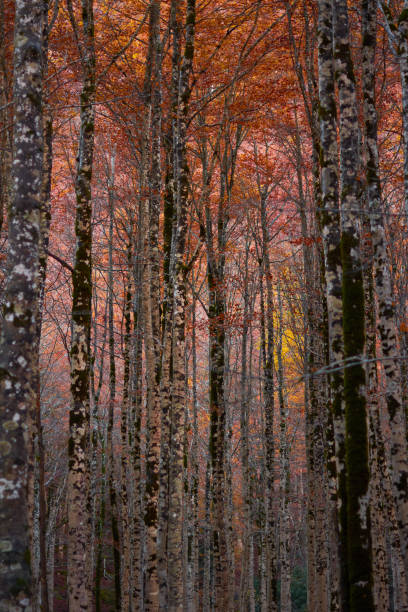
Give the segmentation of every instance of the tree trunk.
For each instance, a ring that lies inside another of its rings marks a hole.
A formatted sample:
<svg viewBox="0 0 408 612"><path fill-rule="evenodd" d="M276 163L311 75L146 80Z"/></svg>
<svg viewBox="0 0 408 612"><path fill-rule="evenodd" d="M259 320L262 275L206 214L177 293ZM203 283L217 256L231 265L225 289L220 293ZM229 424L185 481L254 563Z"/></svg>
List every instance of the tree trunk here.
<svg viewBox="0 0 408 612"><path fill-rule="evenodd" d="M331 0L319 0L318 35L319 105L321 152L321 181L323 210L319 216L322 232L325 263L325 279L327 300L329 355L333 370L330 374L330 385L331 407L333 417L334 445L335 455L328 457L328 468L330 472L330 478L337 480L337 491L336 498L332 498L332 505L337 504L335 522L331 523L339 534L338 552L340 563L340 608L345 612L349 611L349 591L347 565L347 520L345 438L344 389L343 370L340 366L344 360L342 297L342 274L340 244L340 218L338 210L338 163L336 106L334 88L332 4ZM331 488L334 497L334 487Z"/></svg>
<svg viewBox="0 0 408 612"><path fill-rule="evenodd" d="M374 67L376 39L376 3L371 0L364 0L362 4L363 24L363 78L364 118L367 161L366 173L374 260L374 271L375 287L378 303L378 333L381 343L381 353L385 377L386 398L391 434L391 461L393 490L396 502L396 508L406 575L408 575L408 454L405 417L402 396L399 359L400 355L395 324L395 315L394 298L391 287L390 270L382 210L378 147L377 140L377 115L375 101L375 71ZM404 137L408 137L408 122L404 115ZM408 164L404 171L405 181L408 181ZM408 72L406 85L408 88Z"/></svg>
<svg viewBox="0 0 408 612"><path fill-rule="evenodd" d="M278 383L279 410L280 420L279 424L280 432L280 445L279 449L280 463L280 544L279 548L280 568L280 608L281 612L291 612L291 594L290 590L291 580L290 553L290 540L289 529L290 525L289 508L290 476L288 437L288 412L286 402L284 396L284 378L282 352L283 346L283 318L281 294L281 290L279 285L278 291L279 327L277 350L278 371L277 375Z"/></svg>
<svg viewBox="0 0 408 612"><path fill-rule="evenodd" d="M137 244L133 244L133 282L134 286L133 309L132 363L131 414L131 426L132 440L130 445L131 449L131 463L134 487L133 491L132 524L133 528L132 541L132 570L131 583L132 587L131 600L131 610L135 612L142 609L143 588L142 583L143 574L142 569L143 534L142 509L141 472L141 442L142 398L142 355L143 341L142 337L141 296L141 266L139 262L141 241L139 236Z"/></svg>
<svg viewBox="0 0 408 612"><path fill-rule="evenodd" d="M0 461L0 510L1 518L0 541L0 560L2 567L0 578L0 608L7 610L27 610L30 605L29 537L28 526L29 521L27 501L28 437L36 405L38 373L37 330L39 267L40 212L42 188L43 146L42 95L43 11L42 1L29 2L17 0L15 4L14 73L14 124L13 139L14 157L12 169L13 190L9 210L9 245L7 259L7 278L3 298L3 321L0 341L1 351L0 376L1 418Z"/></svg>
<svg viewBox="0 0 408 612"><path fill-rule="evenodd" d="M146 572L144 601L146 612L156 612L159 604L159 589L157 567L158 553L157 546L160 444L160 333L160 278L158 242L161 182L160 169L160 125L161 119L160 96L161 47L160 34L160 1L155 0L150 4L149 33L149 49L146 72L147 119L144 126L142 153L144 157L142 172L142 192L141 233L143 240L142 301L145 352L146 360L147 400L146 477L144 519L146 539ZM147 146L149 130L151 130L151 167L148 173ZM145 192L149 182L150 195L146 197Z"/></svg>
<svg viewBox="0 0 408 612"><path fill-rule="evenodd" d="M116 612L121 611L121 554L119 538L119 508L115 480L115 456L113 440L114 433L116 390L116 372L114 326L114 317L113 298L114 294L113 263L113 236L114 214L114 196L115 152L111 158L111 172L109 178L109 227L108 250L108 332L109 358L109 390L107 436L107 463L108 483L110 506L112 539L114 567L115 607Z"/></svg>
<svg viewBox="0 0 408 612"><path fill-rule="evenodd" d="M265 429L264 433L265 441L265 506L266 580L266 607L269 612L277 612L277 565L275 535L275 524L273 511L275 452L274 437L274 329L272 275L269 254L269 246L270 240L267 219L266 200L268 195L264 189L260 195L262 238L262 274L265 281L266 291L266 309L262 298L262 354L264 381L264 395Z"/></svg>
<svg viewBox="0 0 408 612"><path fill-rule="evenodd" d="M376 312L372 264L373 258L371 236L367 230L368 219L364 218L363 235L371 237L362 242L364 261L364 282L366 313L366 355L368 360L367 367L367 400L369 420L370 482L370 513L372 536L373 575L374 580L373 589L375 608L377 612L388 612L389 608L388 570L386 548L386 514L385 510L383 484L380 462L380 453L384 452L381 429L379 408L377 363L376 356Z"/></svg>
<svg viewBox="0 0 408 612"><path fill-rule="evenodd" d="M121 600L122 612L129 612L130 604L131 551L131 529L129 511L129 495L128 491L130 479L129 460L129 452L130 448L129 439L129 416L130 356L131 316L132 300L131 271L131 241L127 248L128 270L128 275L125 292L124 316L125 322L125 330L123 354L124 364L122 405L121 416L121 512L122 534L122 564L121 587Z"/></svg>
<svg viewBox="0 0 408 612"><path fill-rule="evenodd" d="M88 456L90 409L89 397L90 377L90 344L92 293L91 261L92 257L92 212L91 187L94 141L95 60L93 8L93 0L82 0L82 20L84 40L81 53L83 73L83 84L80 99L80 111L81 121L75 185L76 201L76 214L75 229L76 241L75 258L72 277L73 287L71 356L71 391L72 403L70 413L70 433L68 449L69 460L68 491L68 592L70 610L91 610L91 596L88 576L89 570L90 520L89 497L89 461Z"/></svg>
<svg viewBox="0 0 408 612"><path fill-rule="evenodd" d="M178 135L176 150L179 183L176 225L173 248L174 256L174 266L170 276L174 279L173 300L173 362L172 409L171 421L172 441L170 464L169 493L168 571L169 592L168 590L168 612L180 612L183 608L183 577L182 536L183 514L182 510L183 492L183 431L185 407L185 322L186 298L184 252L186 247L188 194L189 186L189 172L186 147L188 111L188 104L191 92L189 80L192 69L194 52L195 18L195 0L188 0L186 10L186 41L180 77Z"/></svg>
<svg viewBox="0 0 408 612"><path fill-rule="evenodd" d="M372 568L369 511L369 482L365 368L363 364L365 345L365 319L363 282L358 230L359 222L358 210L361 206L360 187L357 173L360 166L359 151L359 129L354 75L349 43L348 9L345 0L334 0L333 9L334 57L340 104L340 160L342 191L341 201L342 217L341 255L343 275L343 327L345 363L344 376L346 439L347 542L347 555L350 590L350 612L363 609L369 611L374 609L372 589Z"/></svg>

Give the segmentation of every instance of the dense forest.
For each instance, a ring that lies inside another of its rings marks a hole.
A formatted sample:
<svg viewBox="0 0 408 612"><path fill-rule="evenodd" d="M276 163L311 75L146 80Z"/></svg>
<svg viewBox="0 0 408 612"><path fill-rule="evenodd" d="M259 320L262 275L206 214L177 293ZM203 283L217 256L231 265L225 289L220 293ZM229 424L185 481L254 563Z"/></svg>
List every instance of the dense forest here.
<svg viewBox="0 0 408 612"><path fill-rule="evenodd" d="M235 612L408 612L408 0L31 0L0 0L0 611Z"/></svg>

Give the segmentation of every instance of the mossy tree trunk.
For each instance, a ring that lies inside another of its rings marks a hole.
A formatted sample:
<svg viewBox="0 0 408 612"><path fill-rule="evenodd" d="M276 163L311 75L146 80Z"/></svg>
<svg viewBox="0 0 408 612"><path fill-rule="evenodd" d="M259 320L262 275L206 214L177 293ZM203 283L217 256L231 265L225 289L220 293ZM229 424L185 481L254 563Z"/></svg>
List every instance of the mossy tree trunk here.
<svg viewBox="0 0 408 612"><path fill-rule="evenodd" d="M339 94L340 120L341 209L342 215L341 258L343 277L342 283L344 355L345 359L344 384L346 439L347 542L350 612L374 610L369 507L369 479L365 368L364 364L365 346L365 318L363 282L359 238L359 209L361 205L361 188L358 176L360 165L360 140L354 72L349 42L348 6L346 0L333 0L333 23L335 71Z"/></svg>
<svg viewBox="0 0 408 612"><path fill-rule="evenodd" d="M364 215L362 248L364 267L364 282L366 317L366 340L367 372L367 400L369 423L370 491L370 513L372 536L373 577L373 593L376 612L389 612L389 570L386 551L386 514L384 486L384 482L388 477L388 473L383 480L381 463L384 450L379 409L380 405L378 394L377 348L376 319L377 311L375 303L372 243L368 217Z"/></svg>

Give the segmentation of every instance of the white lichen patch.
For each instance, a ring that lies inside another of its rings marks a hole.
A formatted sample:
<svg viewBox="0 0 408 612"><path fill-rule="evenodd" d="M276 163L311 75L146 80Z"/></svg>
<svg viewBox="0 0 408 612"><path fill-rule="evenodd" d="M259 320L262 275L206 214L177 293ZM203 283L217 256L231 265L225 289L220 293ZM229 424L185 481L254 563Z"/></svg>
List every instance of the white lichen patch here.
<svg viewBox="0 0 408 612"><path fill-rule="evenodd" d="M17 360L20 365L24 368L27 364L27 360L22 356L19 356Z"/></svg>
<svg viewBox="0 0 408 612"><path fill-rule="evenodd" d="M5 500L18 499L19 497L19 490L21 487L21 482L9 480L5 478L0 478L0 499L7 499Z"/></svg>

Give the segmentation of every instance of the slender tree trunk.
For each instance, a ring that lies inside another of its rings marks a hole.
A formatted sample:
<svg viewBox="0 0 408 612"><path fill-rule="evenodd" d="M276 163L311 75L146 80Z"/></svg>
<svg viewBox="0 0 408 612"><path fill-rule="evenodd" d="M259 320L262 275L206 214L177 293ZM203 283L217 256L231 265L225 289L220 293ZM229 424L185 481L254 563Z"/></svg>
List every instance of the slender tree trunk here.
<svg viewBox="0 0 408 612"><path fill-rule="evenodd" d="M129 468L129 416L130 356L131 317L132 299L131 272L131 242L128 246L128 276L125 293L124 315L125 323L125 330L123 356L124 361L123 390L121 418L121 505L122 539L122 564L121 587L121 600L122 612L129 612L130 604L130 600L131 556L131 529L129 511L129 495L128 491L130 471Z"/></svg>
<svg viewBox="0 0 408 612"><path fill-rule="evenodd" d="M260 198L261 210L262 244L262 271L266 289L266 310L262 299L263 324L262 329L262 348L264 381L265 439L265 502L266 558L266 604L268 612L277 612L277 565L275 535L275 524L273 512L275 452L274 437L274 329L272 276L269 255L269 244L270 240L267 222L267 214L266 205L267 193L263 191Z"/></svg>
<svg viewBox="0 0 408 612"><path fill-rule="evenodd" d="M11 187L11 174L12 142L13 138L12 133L12 106L10 106L12 86L12 65L8 62L7 53L7 39L6 35L7 17L6 9L4 0L0 0L0 103L1 107L0 114L0 123L3 127L0 134L0 232L3 228L5 214L10 201Z"/></svg>
<svg viewBox="0 0 408 612"><path fill-rule="evenodd" d="M191 480L190 485L192 508L192 541L191 545L192 549L191 555L192 571L192 588L193 594L191 598L191 612L199 609L199 546L200 542L199 537L199 449L198 407L197 388L197 354L196 331L196 301L193 297L192 308L192 382L193 406L193 435L191 453Z"/></svg>
<svg viewBox="0 0 408 612"><path fill-rule="evenodd" d="M170 464L169 497L168 567L169 594L168 607L169 612L180 612L183 607L183 581L182 534L183 514L182 510L183 494L183 430L185 407L185 324L186 298L184 253L186 244L189 173L186 148L188 105L191 91L189 81L193 63L194 53L195 18L195 0L188 0L186 10L186 40L180 78L178 134L178 141L176 145L177 164L179 177L176 228L174 239L174 266L172 276L174 280L173 299L173 360L172 415L171 420L172 442Z"/></svg>
<svg viewBox="0 0 408 612"><path fill-rule="evenodd" d="M142 352L143 342L142 338L141 295L141 279L140 250L141 240L137 240L137 245L133 245L133 282L134 286L133 309L132 363L131 429L132 436L131 449L131 462L134 486L133 491L133 504L132 523L133 527L132 546L132 574L131 583L132 587L131 602L131 608L133 612L137 612L143 608L142 600L143 594L142 579L143 575L142 568L142 560L143 538L141 477L141 431L142 409Z"/></svg>
<svg viewBox="0 0 408 612"><path fill-rule="evenodd" d="M144 127L143 162L142 193L141 234L143 238L143 259L142 286L144 341L146 361L147 402L146 478L144 516L146 540L146 572L144 601L146 612L156 612L159 604L159 589L157 567L158 553L157 544L159 480L160 436L160 317L159 309L160 301L160 278L158 242L161 184L160 167L160 123L161 119L160 98L161 43L160 38L160 1L154 0L150 6L149 39L149 49L146 79L147 97L147 120ZM147 173L147 138L151 129L151 171ZM150 192L149 197L143 194L146 190L148 175Z"/></svg>
<svg viewBox="0 0 408 612"><path fill-rule="evenodd" d="M280 460L280 551L280 612L291 612L291 595L290 591L291 579L289 530L290 526L289 513L290 473L289 459L288 436L288 411L284 395L284 377L282 353L283 347L283 317L280 287L278 287L279 331L277 350L278 372L277 376L278 382L278 389L280 421L279 425L280 429L280 446L279 450Z"/></svg>
<svg viewBox="0 0 408 612"><path fill-rule="evenodd" d="M376 311L374 290L372 262L373 258L371 237L363 241L365 302L366 308L366 353L368 361L367 366L367 393L369 420L370 480L370 513L372 536L373 577L374 581L373 588L375 608L377 612L388 612L389 606L388 571L386 548L386 515L384 503L384 495L379 453L381 453L382 440L379 410L377 362L376 357ZM368 220L364 219L363 236L371 236L367 230Z"/></svg>
<svg viewBox="0 0 408 612"><path fill-rule="evenodd" d="M95 572L95 608L96 612L101 612L101 608L102 604L101 599L101 583L103 576L103 538L105 525L106 511L106 458L105 435L102 433L101 450L101 475L100 496L100 500L96 522L96 549Z"/></svg>
<svg viewBox="0 0 408 612"><path fill-rule="evenodd" d="M47 264L47 251L49 243L49 237L51 217L51 206L50 202L51 192L52 160L52 119L48 105L44 100L43 109L43 137L44 153L42 175L42 185L40 219L40 234L39 253L40 259L39 298L37 350L39 353L40 347ZM38 387L35 418L33 432L36 438L36 460L38 471L39 512L39 550L40 592L41 612L48 612L49 607L47 573L46 536L46 516L47 512L46 503L45 474L45 451L43 437L43 431L41 415L41 385L40 374L38 371ZM43 78L46 79L48 74L48 0L43 0Z"/></svg>
<svg viewBox="0 0 408 612"><path fill-rule="evenodd" d="M204 538L203 565L203 595L202 608L204 612L211 612L211 552L211 543L212 539L211 528L211 517L210 513L211 495L211 465L209 460L206 467L205 492L205 515Z"/></svg>
<svg viewBox="0 0 408 612"><path fill-rule="evenodd" d="M249 466L248 416L247 373L248 315L249 304L248 281L248 268L249 242L247 238L245 246L245 257L243 287L244 294L243 321L241 353L241 369L240 392L241 411L240 420L241 447L242 493L243 533L242 537L243 543L243 548L241 558L240 610L249 609L249 596L250 588L249 581L250 541L252 537L250 517L250 502L249 489L250 485Z"/></svg>
<svg viewBox="0 0 408 612"><path fill-rule="evenodd" d="M91 269L92 247L92 223L91 183L93 160L94 138L95 62L93 7L93 0L82 0L82 23L84 40L81 53L83 73L83 84L80 99L80 111L81 121L75 185L76 201L76 219L75 223L76 245L73 275L72 328L71 351L71 390L72 404L70 412L70 433L68 449L69 459L68 488L68 587L69 607L73 610L91 610L91 595L88 577L89 567L88 557L90 540L89 477L89 462L88 458L90 407L89 399L90 371L90 342L92 295Z"/></svg>
<svg viewBox="0 0 408 612"><path fill-rule="evenodd" d="M107 437L107 448L108 482L110 506L114 569L115 603L115 609L119 612L121 608L121 554L119 538L119 510L115 480L115 468L114 433L116 390L116 373L113 298L114 294L113 263L113 236L114 214L114 193L115 153L111 159L111 173L109 179L109 227L108 250L108 332L109 358L109 391Z"/></svg>

